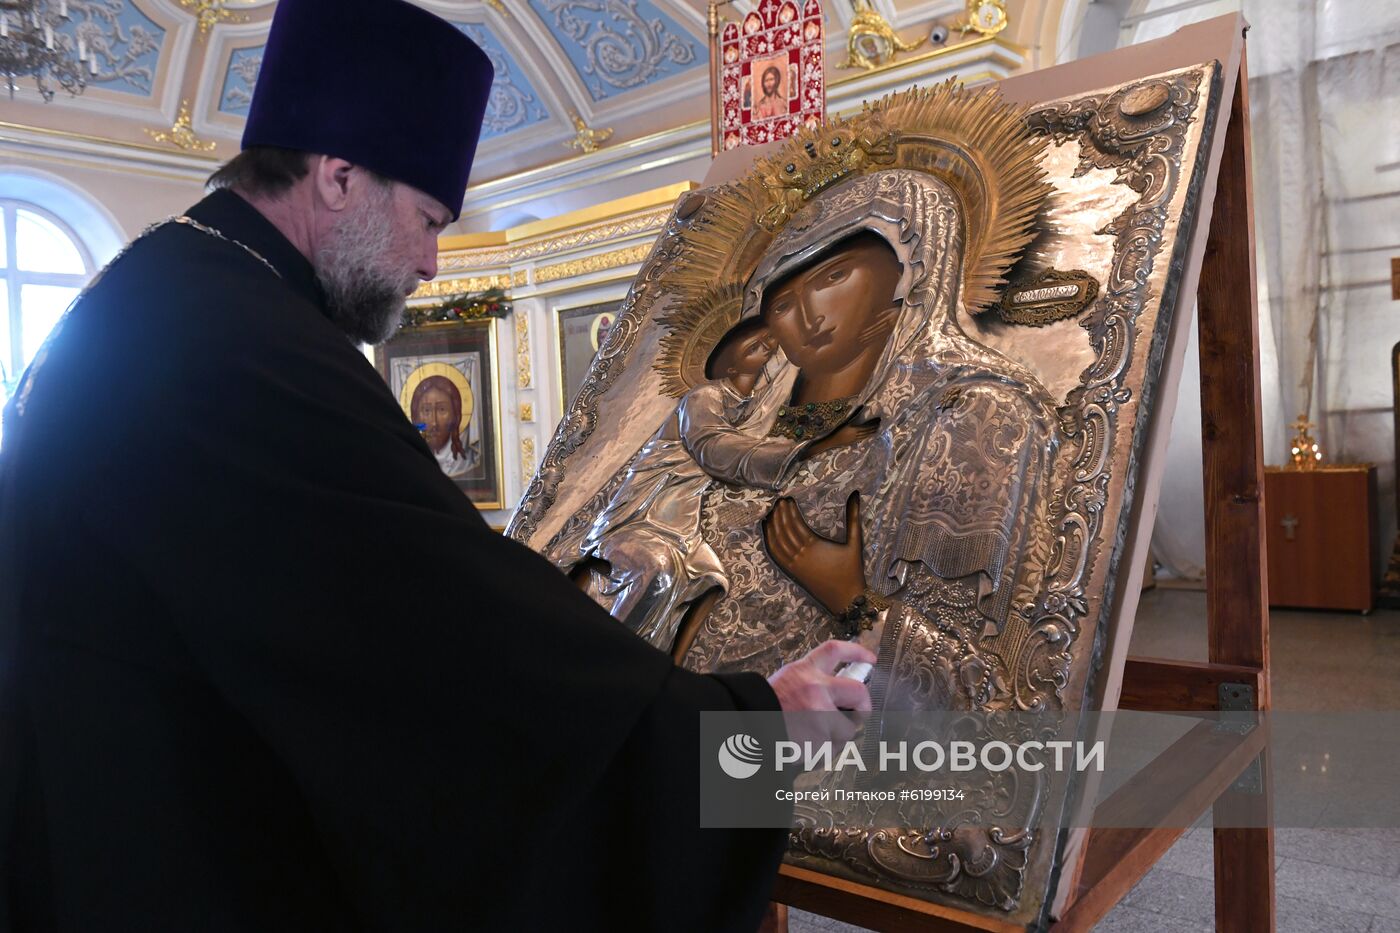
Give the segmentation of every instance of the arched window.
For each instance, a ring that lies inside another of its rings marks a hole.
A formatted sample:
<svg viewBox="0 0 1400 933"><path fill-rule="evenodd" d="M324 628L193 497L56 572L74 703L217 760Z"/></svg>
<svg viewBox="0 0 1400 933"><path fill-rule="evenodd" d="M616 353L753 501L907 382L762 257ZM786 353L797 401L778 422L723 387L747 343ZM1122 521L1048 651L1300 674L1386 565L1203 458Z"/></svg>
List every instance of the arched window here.
<svg viewBox="0 0 1400 933"><path fill-rule="evenodd" d="M96 270L93 258L81 240L65 222L47 210L23 200L0 198L0 326L0 360L7 388L12 387L55 324Z"/></svg>

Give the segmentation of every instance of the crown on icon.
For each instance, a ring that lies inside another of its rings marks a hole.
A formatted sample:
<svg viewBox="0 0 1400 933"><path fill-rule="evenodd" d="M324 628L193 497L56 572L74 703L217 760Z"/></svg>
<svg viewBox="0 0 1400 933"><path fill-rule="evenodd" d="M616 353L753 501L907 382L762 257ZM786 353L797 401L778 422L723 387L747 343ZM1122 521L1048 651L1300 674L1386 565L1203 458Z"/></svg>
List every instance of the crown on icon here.
<svg viewBox="0 0 1400 933"><path fill-rule="evenodd" d="M762 180L763 187L770 192L774 202L759 220L760 225L771 231L778 229L800 205L848 176L895 162L896 135L885 127L881 114L875 111L868 125L858 128L846 122L829 122L804 135L799 147L790 147L783 155L785 161L771 163Z"/></svg>

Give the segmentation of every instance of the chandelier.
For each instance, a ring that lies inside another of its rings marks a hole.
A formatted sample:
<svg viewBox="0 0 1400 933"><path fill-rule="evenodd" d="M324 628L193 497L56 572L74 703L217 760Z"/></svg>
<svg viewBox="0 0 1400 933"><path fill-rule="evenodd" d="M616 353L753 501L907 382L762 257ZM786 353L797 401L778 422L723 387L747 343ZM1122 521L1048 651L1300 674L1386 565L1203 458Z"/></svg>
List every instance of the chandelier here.
<svg viewBox="0 0 1400 933"><path fill-rule="evenodd" d="M10 97L14 98L17 78L32 77L45 101L52 101L57 85L72 95L80 94L86 86L84 64L94 76L98 69L97 54L89 50L83 38L76 39L57 30L69 19L67 0L0 0L0 76L8 86Z"/></svg>

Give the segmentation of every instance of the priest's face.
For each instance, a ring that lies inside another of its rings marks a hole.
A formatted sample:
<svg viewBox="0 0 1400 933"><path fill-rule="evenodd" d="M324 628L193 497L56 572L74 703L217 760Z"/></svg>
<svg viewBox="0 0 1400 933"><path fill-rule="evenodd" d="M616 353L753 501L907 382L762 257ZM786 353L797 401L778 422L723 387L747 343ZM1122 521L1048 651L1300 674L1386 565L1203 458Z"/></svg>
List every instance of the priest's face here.
<svg viewBox="0 0 1400 933"><path fill-rule="evenodd" d="M394 334L405 308L405 300L421 282L436 276L437 236L451 219L451 213L436 200L403 183L382 180L363 171L349 194L349 203L340 213L314 258L317 275L327 297L330 316L351 339L364 343L379 344Z"/></svg>

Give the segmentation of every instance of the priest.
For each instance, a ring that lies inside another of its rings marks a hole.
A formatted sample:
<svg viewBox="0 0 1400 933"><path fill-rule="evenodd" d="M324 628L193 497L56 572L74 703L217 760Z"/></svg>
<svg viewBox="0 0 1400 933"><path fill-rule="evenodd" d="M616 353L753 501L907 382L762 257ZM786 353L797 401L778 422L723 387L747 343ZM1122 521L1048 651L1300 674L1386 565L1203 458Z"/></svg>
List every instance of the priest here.
<svg viewBox="0 0 1400 933"><path fill-rule="evenodd" d="M491 531L449 479L356 344L383 340L397 325L407 293L436 274L436 235L459 214L492 76L487 56L451 25L402 0L280 0L239 155L214 176L211 196L132 242L75 304L34 361L7 408L0 466L0 929L176 931L578 929L754 930L766 901L785 832L698 828L700 711L870 708L864 686L832 676L841 662L874 660L859 646L831 642L771 677L686 673L605 614L539 556Z"/></svg>

